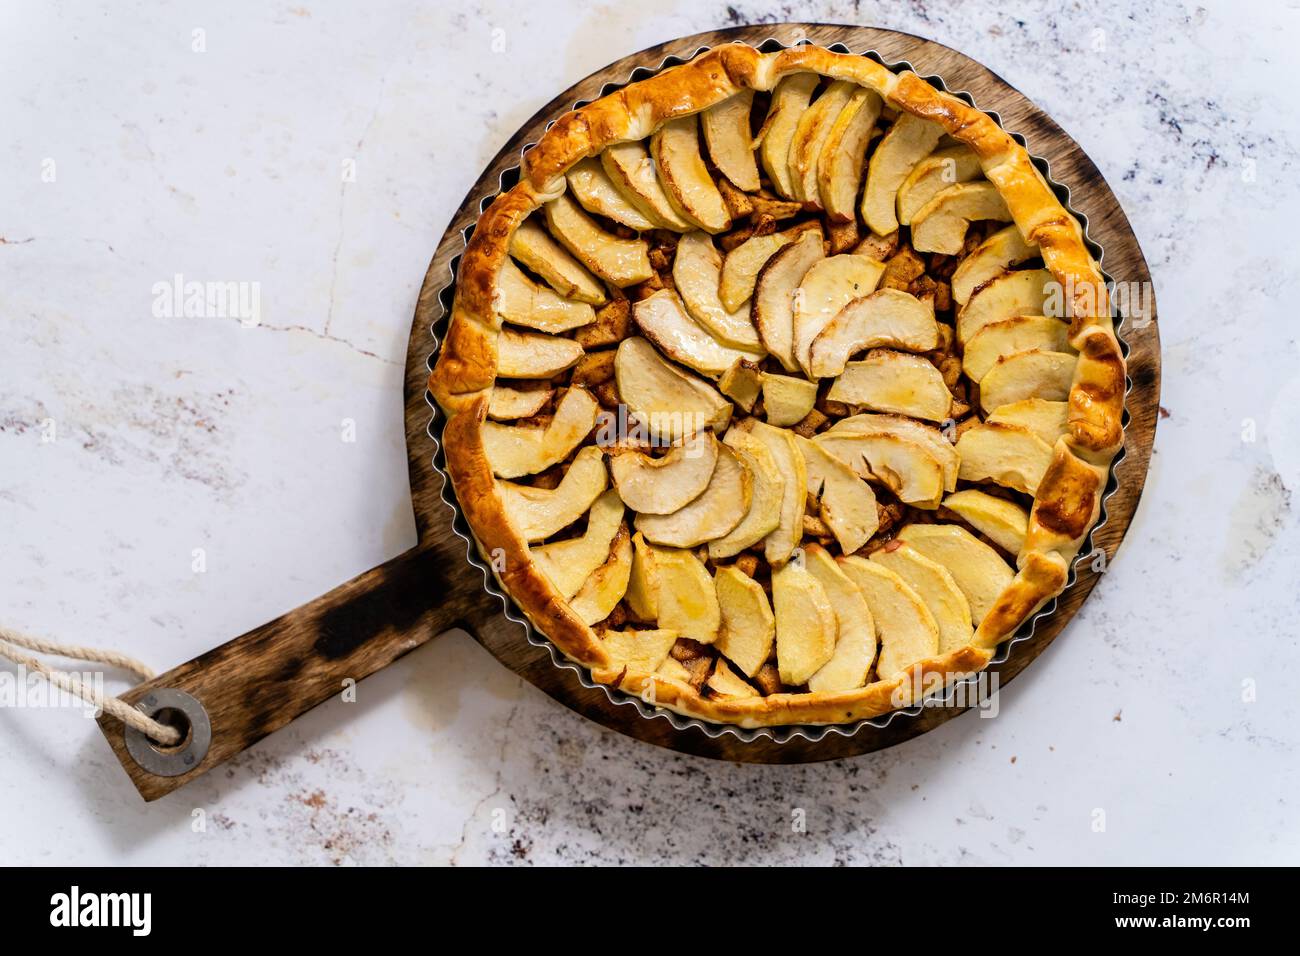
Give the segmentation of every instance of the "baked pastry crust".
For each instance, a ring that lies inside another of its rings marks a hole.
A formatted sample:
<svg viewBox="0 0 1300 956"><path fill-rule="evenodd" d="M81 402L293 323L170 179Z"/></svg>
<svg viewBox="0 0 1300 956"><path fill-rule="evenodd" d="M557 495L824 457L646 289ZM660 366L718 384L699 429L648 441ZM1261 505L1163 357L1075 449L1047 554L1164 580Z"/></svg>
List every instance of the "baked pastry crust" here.
<svg viewBox="0 0 1300 956"><path fill-rule="evenodd" d="M1069 566L1099 513L1110 461L1123 442L1125 363L1111 320L1105 282L1085 243L1080 225L1059 202L1022 147L987 115L909 72L897 74L865 57L806 46L765 54L739 43L724 45L561 116L524 158L519 183L497 197L480 217L461 260L451 319L428 387L448 418L442 441L452 483L482 555L521 610L569 659L590 670L592 677L688 716L744 726L843 723L879 715L912 703L918 689L934 689L927 681L952 682L987 665L995 647L1065 587ZM987 180L996 186L1025 242L1037 245L1045 266L1067 294L1068 342L1079 354L1068 396L1068 429L1052 449L1051 461L1037 489L1015 575L980 622L969 645L920 661L900 675L841 693L781 693L732 699L707 697L685 681L660 673L636 673L612 661L599 634L580 619L529 554L529 546L509 522L480 436L494 380L501 323L495 309L497 276L507 257L511 236L531 213L566 191L565 171L613 143L647 139L668 120L700 112L744 90L769 91L785 76L805 71L872 89L891 107L938 124L952 139L975 152Z"/></svg>

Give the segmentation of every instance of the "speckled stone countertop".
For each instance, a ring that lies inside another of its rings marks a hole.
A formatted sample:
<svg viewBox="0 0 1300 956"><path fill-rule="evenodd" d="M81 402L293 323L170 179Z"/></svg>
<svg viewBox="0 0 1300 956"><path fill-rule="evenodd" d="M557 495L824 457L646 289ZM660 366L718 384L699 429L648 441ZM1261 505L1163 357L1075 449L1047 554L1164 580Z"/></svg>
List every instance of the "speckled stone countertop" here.
<svg viewBox="0 0 1300 956"><path fill-rule="evenodd" d="M611 734L571 714L502 668L463 633L448 634L359 686L357 703L330 702L202 780L152 805L142 804L91 722L73 710L0 707L0 856L12 863L1059 863L1300 863L1297 649L1300 626L1300 348L1291 307L1300 295L1295 236L1300 190L1291 67L1300 38L1300 4L996 3L609 3L347 4L299 0L233 10L230 5L9 3L0 15L0 84L8 104L0 181L0 621L39 633L128 649L162 670L266 621L413 544L401 418L401 366L416 293L433 247L466 189L512 131L557 91L620 56L673 37L735 23L805 20L886 26L928 36L978 58L1045 108L1094 158L1128 212L1155 276L1164 351L1163 413L1146 493L1125 544L1082 612L1028 672L1003 692L995 720L969 714L892 751L840 763L787 768L731 766L670 754ZM183 280L257 282L260 322L167 315L155 287Z"/></svg>

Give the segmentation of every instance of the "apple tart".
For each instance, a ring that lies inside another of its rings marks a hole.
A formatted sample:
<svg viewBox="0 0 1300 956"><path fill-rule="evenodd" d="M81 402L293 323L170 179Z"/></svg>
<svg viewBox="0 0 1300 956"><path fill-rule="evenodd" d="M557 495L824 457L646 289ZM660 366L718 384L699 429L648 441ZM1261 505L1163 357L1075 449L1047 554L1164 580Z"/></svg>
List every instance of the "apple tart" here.
<svg viewBox="0 0 1300 956"><path fill-rule="evenodd" d="M909 705L924 691L986 667L996 648L1066 585L1070 565L1098 517L1111 461L1121 444L1126 369L1101 274L1078 225L1017 142L986 114L909 72L895 73L869 58L806 45L770 53L731 43L562 115L524 156L519 179L481 214L460 262L452 313L429 388L447 418L443 438L448 473L477 545L505 592L560 651L599 681L691 717L749 727L853 722Z"/></svg>

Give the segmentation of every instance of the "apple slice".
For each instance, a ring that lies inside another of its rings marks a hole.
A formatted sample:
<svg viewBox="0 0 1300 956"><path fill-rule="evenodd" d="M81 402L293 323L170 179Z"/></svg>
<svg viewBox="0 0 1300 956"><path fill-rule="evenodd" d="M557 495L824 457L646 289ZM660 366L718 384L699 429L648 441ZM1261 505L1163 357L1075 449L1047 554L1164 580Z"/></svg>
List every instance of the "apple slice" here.
<svg viewBox="0 0 1300 956"><path fill-rule="evenodd" d="M633 616L639 621L656 621L658 617L658 588L655 567L656 548L645 541L641 533L635 533L632 538L634 547L633 562L625 598L626 603Z"/></svg>
<svg viewBox="0 0 1300 956"><path fill-rule="evenodd" d="M752 497L753 479L748 469L729 446L719 444L717 462L708 485L703 492L683 507L670 514L638 513L635 524L647 541L661 545L682 548L692 548L725 535L736 527L748 512Z"/></svg>
<svg viewBox="0 0 1300 956"><path fill-rule="evenodd" d="M787 561L802 539L804 514L807 492L807 473L804 459L796 444L793 433L749 418L738 424L733 431L751 435L765 446L771 454L783 479L782 498L779 523L764 539L764 550L766 561L775 566ZM732 436L730 431L724 441L730 443Z"/></svg>
<svg viewBox="0 0 1300 956"><path fill-rule="evenodd" d="M840 80L831 82L799 119L790 146L787 158L790 170L791 198L820 207L821 202L817 176L819 159L833 126L855 90L860 88L854 82Z"/></svg>
<svg viewBox="0 0 1300 956"><path fill-rule="evenodd" d="M960 305L964 305L981 286L999 276L1009 268L1039 256L1039 250L1036 244L1027 243L1022 236L1018 227L1013 224L990 235L968 256L959 263L951 279L952 298Z"/></svg>
<svg viewBox="0 0 1300 956"><path fill-rule="evenodd" d="M964 344L970 340L986 325L1017 316L1045 315L1048 302L1054 290L1059 290L1059 285L1051 273L1043 268L1007 272L985 284L970 299L957 316L956 328L958 341Z"/></svg>
<svg viewBox="0 0 1300 956"><path fill-rule="evenodd" d="M1011 554L1020 554L1027 531L1029 516L1028 511L1014 502L974 489L967 489L950 495L943 500L943 506L956 513L978 531Z"/></svg>
<svg viewBox="0 0 1300 956"><path fill-rule="evenodd" d="M797 435L794 440L804 459L808 478L808 494L819 499L821 518L830 529L844 553L851 553L862 547L877 532L879 515L875 493L857 474L842 461L814 442Z"/></svg>
<svg viewBox="0 0 1300 956"><path fill-rule="evenodd" d="M925 445L889 432L858 434L831 430L815 436L813 441L829 453L843 462L862 478L873 478L883 483L904 503L927 509L936 509L944 491L944 469L938 458Z"/></svg>
<svg viewBox="0 0 1300 956"><path fill-rule="evenodd" d="M837 559L840 569L858 588L870 609L880 641L880 650L876 665L877 679L890 680L919 661L935 656L938 652L939 635L937 623L920 597L894 571L856 555Z"/></svg>
<svg viewBox="0 0 1300 956"><path fill-rule="evenodd" d="M596 498L606 490L608 479L601 450L593 445L580 450L557 487L552 490L499 480L497 484L506 516L525 539L530 543L544 540L572 524L588 511Z"/></svg>
<svg viewBox="0 0 1300 956"><path fill-rule="evenodd" d="M896 213L896 198L899 189L917 163L933 151L943 133L943 129L934 123L903 112L884 136L870 159L861 206L862 219L874 233L883 236L895 231L899 225Z"/></svg>
<svg viewBox="0 0 1300 956"><path fill-rule="evenodd" d="M764 354L760 351L748 351L732 348L722 344L691 318L681 300L673 290L662 289L633 304L633 317L642 334L670 359L711 377L717 377L724 373L738 360L761 361Z"/></svg>
<svg viewBox="0 0 1300 956"><path fill-rule="evenodd" d="M716 438L709 432L702 432L682 440L664 456L656 459L630 448L610 455L610 473L624 503L639 514L670 514L679 510L701 495L707 487L716 465L718 455Z"/></svg>
<svg viewBox="0 0 1300 956"><path fill-rule="evenodd" d="M667 121L652 135L650 149L670 202L683 218L712 233L724 231L731 226L731 217L700 153L697 117L692 114Z"/></svg>
<svg viewBox="0 0 1300 956"><path fill-rule="evenodd" d="M657 174L644 142L640 140L614 144L606 148L600 155L601 165L614 184L633 205L659 228L682 232L695 228L674 209Z"/></svg>
<svg viewBox="0 0 1300 956"><path fill-rule="evenodd" d="M611 547L611 552L605 563L596 569L570 600L570 606L574 613L588 625L593 625L608 618L616 606L623 598L628 584L633 558L633 550L627 526L624 522L620 527Z"/></svg>
<svg viewBox="0 0 1300 956"><path fill-rule="evenodd" d="M913 248L917 251L953 255L959 254L963 248L967 231L972 221L994 220L1006 222L1011 220L1011 214L997 187L987 181L957 183L942 190L916 212L911 224Z"/></svg>
<svg viewBox="0 0 1300 956"><path fill-rule="evenodd" d="M856 207L865 168L865 153L883 104L880 96L873 91L862 87L856 87L836 118L824 143L818 160L817 179L821 203L832 222L847 223L856 220Z"/></svg>
<svg viewBox="0 0 1300 956"><path fill-rule="evenodd" d="M900 225L910 225L918 212L941 191L952 185L977 179L982 175L982 169L977 155L964 145L937 149L917 164L899 189L897 199L897 212Z"/></svg>
<svg viewBox="0 0 1300 956"><path fill-rule="evenodd" d="M1057 440L1068 432L1068 402L1031 398L993 408L987 419L988 423L1017 425L1027 428L1050 446L1055 446Z"/></svg>
<svg viewBox="0 0 1300 956"><path fill-rule="evenodd" d="M510 259L505 259L498 275L496 309L498 315L503 321L553 334L561 333L595 322L595 312L591 304L563 298L550 288L540 286L527 277Z"/></svg>
<svg viewBox="0 0 1300 956"><path fill-rule="evenodd" d="M990 480L1000 485L1034 495L1051 461L1052 447L1028 429L1020 425L991 423L987 422L964 431L955 446L961 461L959 475L961 479L972 481Z"/></svg>
<svg viewBox="0 0 1300 956"><path fill-rule="evenodd" d="M481 438L485 455L495 475L504 478L514 478L539 472L564 460L594 428L599 407L583 387L570 387L562 397L550 422L544 426L528 426L506 425L486 420L481 427Z"/></svg>
<svg viewBox="0 0 1300 956"><path fill-rule="evenodd" d="M794 199L789 162L790 147L801 117L808 108L812 95L820 80L818 73L794 73L782 79L773 90L767 117L758 135L760 159L776 191L786 199Z"/></svg>
<svg viewBox="0 0 1300 956"><path fill-rule="evenodd" d="M980 401L983 408L988 411L1029 398L1039 398L1050 401L1064 401L1068 399L1078 358L1076 354L1032 349L1000 357L980 381Z"/></svg>
<svg viewBox="0 0 1300 956"><path fill-rule="evenodd" d="M751 435L732 429L724 439L750 471L753 479L753 489L749 509L738 525L727 534L708 543L709 557L713 560L731 557L760 541L779 526L785 482L770 449Z"/></svg>
<svg viewBox="0 0 1300 956"><path fill-rule="evenodd" d="M798 365L806 371L809 366L811 344L845 305L874 291L885 270L885 265L874 259L850 253L846 253L815 261L803 277L794 295L792 316L793 332L793 355Z"/></svg>
<svg viewBox="0 0 1300 956"><path fill-rule="evenodd" d="M569 194L565 194L545 204L544 209L548 227L552 235L584 265L599 277L618 287L628 286L647 280L655 274L648 257L648 244L642 239L622 239L600 228Z"/></svg>
<svg viewBox="0 0 1300 956"><path fill-rule="evenodd" d="M721 377L718 382L718 387L722 394L728 397L747 413L751 413L761 392L764 373L757 363L739 359Z"/></svg>
<svg viewBox="0 0 1300 956"><path fill-rule="evenodd" d="M571 339L549 335L518 332L511 329L501 329L497 341L497 376L507 378L534 379L550 379L575 365L585 352L579 344Z"/></svg>
<svg viewBox="0 0 1300 956"><path fill-rule="evenodd" d="M780 427L787 427L802 421L813 409L817 396L817 384L804 379L764 372L762 379L762 391L765 418L769 424Z"/></svg>
<svg viewBox="0 0 1300 956"><path fill-rule="evenodd" d="M897 537L926 557L946 568L969 602L973 623L977 628L998 597L1015 576L1011 567L988 545L976 538L964 528L951 524L908 524L899 533Z"/></svg>
<svg viewBox="0 0 1300 956"><path fill-rule="evenodd" d="M609 559L615 538L623 527L624 507L616 492L611 488L597 498L589 511L587 528L580 537L531 547L529 552L537 566L550 580L566 601L572 598L588 580Z"/></svg>
<svg viewBox="0 0 1300 956"><path fill-rule="evenodd" d="M803 685L827 663L834 654L838 633L836 617L825 589L814 576L797 562L790 562L772 572L771 580L776 630L777 663L781 681L786 685L795 687Z"/></svg>
<svg viewBox="0 0 1300 956"><path fill-rule="evenodd" d="M953 397L938 369L925 358L908 353L875 348L861 361L847 363L844 373L834 380L827 394L828 400L842 402L856 408L865 408L939 422L947 420L951 411Z"/></svg>
<svg viewBox="0 0 1300 956"><path fill-rule="evenodd" d="M742 191L755 192L760 188L760 179L754 155L750 121L754 91L747 89L705 110L701 115L701 125L709 153L717 169Z"/></svg>
<svg viewBox="0 0 1300 956"><path fill-rule="evenodd" d="M638 615L658 621L660 626L671 628L685 637L704 643L712 643L718 635L721 619L719 606L713 583L703 562L690 550L656 547L645 542L642 535L636 534L636 557L628 594L628 603ZM653 614L641 615L647 604L653 607ZM644 594L648 590L652 596L648 600Z"/></svg>
<svg viewBox="0 0 1300 956"><path fill-rule="evenodd" d="M604 304L607 298L604 288L588 271L561 246L550 235L535 219L530 217L519 226L511 237L509 251L513 257L543 279L563 298L598 306Z"/></svg>
<svg viewBox="0 0 1300 956"><path fill-rule="evenodd" d="M498 384L493 386L489 401L488 418L500 421L513 420L531 417L540 413L554 395L554 389L547 387L523 389Z"/></svg>
<svg viewBox="0 0 1300 956"><path fill-rule="evenodd" d="M776 252L793 242L804 231L815 231L820 235L820 225L815 222L809 228L799 227L764 236L754 236L734 248L725 258L719 281L719 296L724 308L734 312L741 309L753 295L759 273Z"/></svg>
<svg viewBox="0 0 1300 956"><path fill-rule="evenodd" d="M823 587L836 618L838 636L832 658L807 680L809 691L816 693L834 693L856 689L865 685L877 652L876 625L862 592L844 572L825 549L814 543L805 548L805 565L808 571Z"/></svg>
<svg viewBox="0 0 1300 956"><path fill-rule="evenodd" d="M760 584L733 566L717 569L714 582L721 618L721 623L715 645L746 677L754 677L769 657L775 636L775 620L767 595Z"/></svg>
<svg viewBox="0 0 1300 956"><path fill-rule="evenodd" d="M619 398L629 411L647 430L652 439L671 443L707 428L717 431L725 427L731 416L732 405L707 383L682 371L662 359L656 349L645 338L629 337L620 343L615 360L615 379Z"/></svg>
<svg viewBox="0 0 1300 956"><path fill-rule="evenodd" d="M967 376L978 384L1000 358L1019 352L1034 349L1043 351L1067 353L1073 351L1068 341L1069 324L1056 319L1039 316L1017 316L986 324L966 343L963 355L963 369Z"/></svg>
<svg viewBox="0 0 1300 956"><path fill-rule="evenodd" d="M709 235L701 230L683 235L677 244L672 271L673 281L691 316L716 339L724 345L761 355L765 353L745 302L731 311L726 308L720 299L720 278L723 262Z"/></svg>
<svg viewBox="0 0 1300 956"><path fill-rule="evenodd" d="M886 287L854 300L844 306L813 340L809 350L809 374L816 379L841 375L850 357L866 349L881 347L920 352L938 348L939 334L931 300L923 301L901 290Z"/></svg>
<svg viewBox="0 0 1300 956"><path fill-rule="evenodd" d="M800 368L794 354L794 294L811 268L826 257L820 232L808 231L803 233L793 242L773 254L759 272L754 292L752 308L755 323L764 346L788 371L796 371Z"/></svg>
<svg viewBox="0 0 1300 956"><path fill-rule="evenodd" d="M572 166L566 174L569 190L583 208L591 213L605 217L639 232L657 228L658 224L639 210L617 187L596 157L589 157Z"/></svg>
<svg viewBox="0 0 1300 956"><path fill-rule="evenodd" d="M614 674L623 669L632 674L653 674L669 659L668 655L680 636L676 631L668 629L642 630L606 631L602 636L603 647L610 659Z"/></svg>
<svg viewBox="0 0 1300 956"><path fill-rule="evenodd" d="M730 669L725 660L720 659L716 662L713 672L707 680L706 685L711 692L714 699L729 700L750 698L758 696L757 691L749 684Z"/></svg>
<svg viewBox="0 0 1300 956"><path fill-rule="evenodd" d="M959 459L952 444L939 429L905 417L885 414L863 413L836 422L828 431L840 434L887 433L922 444L942 464L945 490L955 491L959 463Z"/></svg>
<svg viewBox="0 0 1300 956"><path fill-rule="evenodd" d="M924 556L906 544L893 548L887 547L874 552L870 559L895 572L921 599L933 616L939 631L938 653L944 653L959 649L971 643L974 629L969 603L951 575L944 567Z"/></svg>

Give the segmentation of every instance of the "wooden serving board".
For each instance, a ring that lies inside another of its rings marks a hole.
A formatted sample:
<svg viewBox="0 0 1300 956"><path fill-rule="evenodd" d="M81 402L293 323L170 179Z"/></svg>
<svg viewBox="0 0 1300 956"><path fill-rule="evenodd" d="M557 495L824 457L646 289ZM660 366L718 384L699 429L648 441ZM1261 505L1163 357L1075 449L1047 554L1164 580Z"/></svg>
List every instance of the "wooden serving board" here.
<svg viewBox="0 0 1300 956"><path fill-rule="evenodd" d="M504 617L502 601L484 591L484 573L467 561L467 542L452 530L453 510L441 499L443 478L432 464L436 449L428 430L432 414L425 397L429 357L436 345L432 329L444 320L438 293L446 286L452 261L463 250L462 231L476 220L483 200L498 192L501 172L517 164L522 146L536 142L548 123L580 100L594 100L606 83L624 84L635 67L657 68L668 55L688 58L700 48L738 40L759 45L770 37L788 45L805 38L823 46L842 43L852 52L877 51L886 63L909 61L921 76L941 75L951 91L968 91L981 108L999 113L1004 127L1027 138L1029 151L1050 161L1053 180L1071 187L1073 208L1087 216L1090 236L1104 248L1103 269L1116 281L1150 283L1147 265L1126 217L1097 168L1071 138L1031 102L989 70L953 49L909 34L870 28L805 23L734 28L675 40L623 58L574 85L542 108L506 143L466 197L437 247L419 298L408 348L405 384L405 413L411 488L419 545L312 601L123 695L135 704L160 687L187 691L203 705L211 724L211 744L205 756L182 776L160 777L141 768L126 750L123 725L111 717L100 717L100 727L143 798L152 801L208 771L342 690L346 680L360 680L447 629L463 627L503 664L569 708L613 730L684 753L743 762L790 763L835 759L883 749L923 733L964 712L956 707L927 708L919 716L902 716L881 729L866 725L850 738L831 733L816 743L799 736L782 744L762 738L746 743L729 735L713 738L694 728L676 729L666 720L643 718L633 706L614 705L602 690L584 688L572 671L554 666L547 649L529 643L522 626ZM1128 322L1119 330L1128 347L1130 390L1124 460L1115 468L1120 487L1107 501L1108 519L1092 539L1112 559L1132 518L1145 481L1158 414L1161 354L1153 303L1152 320L1138 329ZM1060 597L1057 612L1040 622L1032 638L1015 645L1007 662L993 667L1003 684L1017 675L1059 634L1096 584L1099 575L1081 561L1076 582Z"/></svg>

